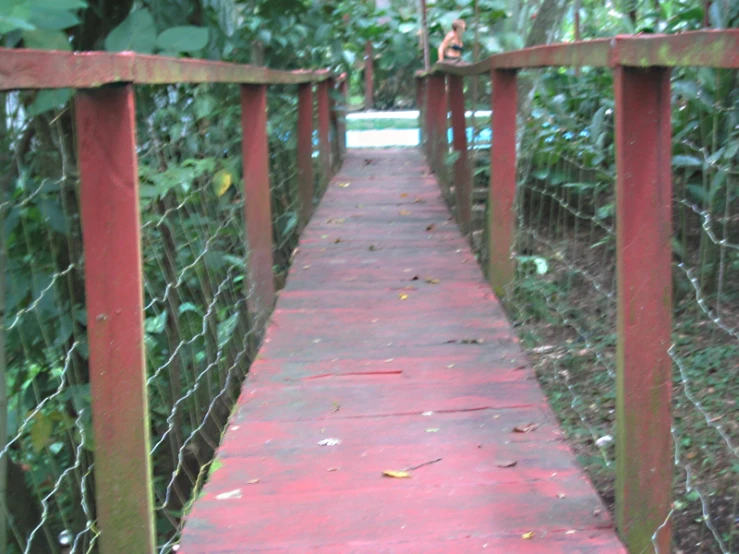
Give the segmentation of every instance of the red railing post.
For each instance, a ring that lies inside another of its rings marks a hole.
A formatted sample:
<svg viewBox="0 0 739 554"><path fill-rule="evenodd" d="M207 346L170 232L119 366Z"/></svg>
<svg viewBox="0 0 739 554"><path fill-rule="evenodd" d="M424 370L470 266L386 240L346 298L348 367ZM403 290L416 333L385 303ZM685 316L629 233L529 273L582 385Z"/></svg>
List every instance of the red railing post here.
<svg viewBox="0 0 739 554"><path fill-rule="evenodd" d="M454 182L456 202L456 213L459 226L464 235L469 234L471 219L471 208L472 178L468 158L465 113L464 81L461 76L449 75L448 79L449 87L449 101L451 112L454 151L459 154L454 164Z"/></svg>
<svg viewBox="0 0 739 554"><path fill-rule="evenodd" d="M445 80L445 76L433 74L429 77L428 84L427 104L428 118L428 143L429 157L431 169L439 175L443 172L444 156L446 152L447 138L447 106Z"/></svg>
<svg viewBox="0 0 739 554"><path fill-rule="evenodd" d="M343 161L346 153L346 144L348 104L348 77L345 73L339 85L339 93L340 101L338 117L338 127L337 131L338 135L339 150L340 160Z"/></svg>
<svg viewBox="0 0 739 554"><path fill-rule="evenodd" d="M515 262L511 256L515 232L514 204L516 191L516 130L517 104L517 79L516 72L511 70L492 70L492 121L491 169L488 200L488 275L494 292L501 297L505 294L505 287L515 278Z"/></svg>
<svg viewBox="0 0 739 554"><path fill-rule="evenodd" d="M673 471L673 444L671 432L671 360L668 350L671 343L672 311L672 244L671 119L670 70L665 68L638 69L616 66L614 78L615 99L617 230L618 336L617 360L616 515L619 530L630 552L652 552L652 535L659 529L657 540L660 553L670 553L671 526L667 519L670 512Z"/></svg>
<svg viewBox="0 0 739 554"><path fill-rule="evenodd" d="M85 284L88 320L89 366L95 446L95 490L101 554L131 552L152 553L155 547L151 471L149 421L144 350L142 268L137 157L136 153L134 89L132 85L77 93L75 104L76 127L81 185L81 217L85 258Z"/></svg>
<svg viewBox="0 0 739 554"><path fill-rule="evenodd" d="M273 307L275 297L273 267L272 225L267 128L267 85L241 85L242 150L243 166L247 264L247 307L258 330L266 322Z"/></svg>
<svg viewBox="0 0 739 554"><path fill-rule="evenodd" d="M419 129L419 145L425 145L425 111L424 107L425 95L425 78L419 77L415 77L416 99L416 106L419 113L418 119Z"/></svg>
<svg viewBox="0 0 739 554"><path fill-rule="evenodd" d="M299 221L301 230L308 224L313 212L314 182L312 157L313 151L312 137L314 126L313 93L312 83L299 84L298 91L297 153L298 183L298 194L300 202L300 216Z"/></svg>
<svg viewBox="0 0 739 554"><path fill-rule="evenodd" d="M331 177L330 129L329 85L329 81L325 80L319 83L317 88L318 98L318 122L319 144L319 153L320 165L322 173L321 180L323 187L327 184Z"/></svg>
<svg viewBox="0 0 739 554"><path fill-rule="evenodd" d="M372 41L367 41L365 45L365 99L364 106L365 110L374 109L374 55Z"/></svg>

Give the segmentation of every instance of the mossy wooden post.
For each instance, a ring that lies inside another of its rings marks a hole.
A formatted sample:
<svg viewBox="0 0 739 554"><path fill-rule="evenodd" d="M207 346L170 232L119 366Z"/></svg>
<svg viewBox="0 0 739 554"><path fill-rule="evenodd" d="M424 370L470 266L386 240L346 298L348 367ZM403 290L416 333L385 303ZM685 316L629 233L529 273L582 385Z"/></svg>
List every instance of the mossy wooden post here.
<svg viewBox="0 0 739 554"><path fill-rule="evenodd" d="M671 116L670 73L666 68L639 69L617 66L614 74L615 102L617 227L618 339L617 351L616 510L618 529L630 552L653 552L653 534L661 553L670 553L671 525L667 518L670 512L673 471L673 444L671 432L671 359L668 352L671 343L672 311L672 244Z"/></svg>
<svg viewBox="0 0 739 554"><path fill-rule="evenodd" d="M247 305L257 329L261 330L273 309L275 298L273 267L273 244L267 128L267 85L242 85L241 90L242 142L242 152L244 179L244 201L247 250L247 280L248 292Z"/></svg>
<svg viewBox="0 0 739 554"><path fill-rule="evenodd" d="M428 139L429 163L432 170L438 174L443 173L443 167L445 150L444 146L447 145L448 122L447 121L447 105L445 81L445 76L441 74L433 74L428 79L427 110L429 114L428 125Z"/></svg>
<svg viewBox="0 0 739 554"><path fill-rule="evenodd" d="M329 81L325 80L318 83L317 89L318 113L319 156L321 171L321 176L322 194L331 177L331 157L330 134L330 113L329 90Z"/></svg>
<svg viewBox="0 0 739 554"><path fill-rule="evenodd" d="M297 136L298 195L300 202L300 209L299 226L301 231L308 224L313 212L314 184L312 153L313 149L312 136L314 128L313 105L313 83L305 83L298 86L298 113Z"/></svg>
<svg viewBox="0 0 739 554"><path fill-rule="evenodd" d="M469 234L471 224L472 196L472 177L469 164L467 148L467 136L465 114L464 79L460 76L448 75L449 103L451 111L451 116L453 135L453 144L454 150L458 155L453 167L457 221L461 231L465 235Z"/></svg>
<svg viewBox="0 0 739 554"><path fill-rule="evenodd" d="M512 70L492 70L492 110L491 123L492 129L491 162L488 203L488 277L495 293L500 297L504 296L506 286L515 278L515 263L511 256L515 232L515 222L514 205L516 190L516 128L517 106L517 79L516 72Z"/></svg>
<svg viewBox="0 0 739 554"><path fill-rule="evenodd" d="M425 96L425 78L416 75L415 79L416 107L418 111L419 139L419 144L424 146L425 138L425 110L424 106Z"/></svg>
<svg viewBox="0 0 739 554"><path fill-rule="evenodd" d="M81 217L85 258L85 284L87 308L92 417L95 440L95 481L97 524L100 530L100 553L117 554L124 552L151 553L155 547L150 452L149 418L144 354L142 269L137 158L136 154L134 90L132 84L78 92L75 103L76 127L81 185Z"/></svg>

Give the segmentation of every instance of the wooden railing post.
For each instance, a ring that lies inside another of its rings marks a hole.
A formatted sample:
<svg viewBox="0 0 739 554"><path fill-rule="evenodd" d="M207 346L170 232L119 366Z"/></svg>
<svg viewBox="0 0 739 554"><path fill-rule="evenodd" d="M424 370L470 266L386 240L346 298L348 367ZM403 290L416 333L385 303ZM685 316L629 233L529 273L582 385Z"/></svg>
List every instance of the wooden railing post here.
<svg viewBox="0 0 739 554"><path fill-rule="evenodd" d="M511 254L515 233L514 205L516 190L516 128L517 106L517 78L515 70L492 70L492 127L491 168L488 201L488 275L494 292L500 297L504 296L506 286L515 278L515 261L511 258Z"/></svg>
<svg viewBox="0 0 739 554"><path fill-rule="evenodd" d="M374 109L374 55L372 41L367 41L365 44L365 66L365 95L364 110Z"/></svg>
<svg viewBox="0 0 739 554"><path fill-rule="evenodd" d="M338 127L337 131L338 135L339 153L341 163L346 155L347 133L348 97L348 77L345 73L339 85L339 94L340 102L338 112Z"/></svg>
<svg viewBox="0 0 739 554"><path fill-rule="evenodd" d="M428 140L429 158L431 169L438 174L442 173L447 141L447 107L445 81L445 76L433 74L429 77L428 84L427 104L428 118Z"/></svg>
<svg viewBox="0 0 739 554"><path fill-rule="evenodd" d="M242 150L243 166L247 264L247 306L254 325L259 329L265 324L273 308L275 297L273 267L272 225L267 128L267 85L241 85Z"/></svg>
<svg viewBox="0 0 739 554"><path fill-rule="evenodd" d="M671 526L667 519L670 511L673 473L673 444L671 432L671 360L668 350L671 343L672 311L672 245L671 119L670 72L665 68L638 69L617 66L614 75L615 99L617 230L618 335L617 358L616 514L619 531L630 552L652 552L652 535L658 530L657 543L661 554L670 553Z"/></svg>
<svg viewBox="0 0 739 554"><path fill-rule="evenodd" d="M321 181L322 187L325 187L331 177L331 163L329 130L330 126L329 89L329 82L326 80L320 82L317 87L318 99L318 122L319 144L319 155L321 171Z"/></svg>
<svg viewBox="0 0 739 554"><path fill-rule="evenodd" d="M314 184L312 153L313 149L312 137L314 125L313 94L312 83L300 84L298 91L297 153L298 185L298 193L300 204L299 226L301 231L308 224L313 212Z"/></svg>
<svg viewBox="0 0 739 554"><path fill-rule="evenodd" d="M95 446L95 479L97 524L101 531L100 550L102 554L126 552L152 553L155 547L151 471L149 419L144 351L142 267L137 157L136 153L134 92L132 84L77 93L75 104L76 127L81 185L81 215L85 262L85 284L88 320L89 366Z"/></svg>
<svg viewBox="0 0 739 554"><path fill-rule="evenodd" d="M424 146L425 140L425 111L424 107L425 99L425 78L419 77L415 77L416 101L416 106L419 113L418 119L419 129L419 144Z"/></svg>
<svg viewBox="0 0 739 554"><path fill-rule="evenodd" d="M454 164L454 182L456 202L456 212L458 224L463 234L467 235L470 231L471 211L472 178L468 158L465 113L464 81L461 76L449 75L448 79L449 87L449 102L451 109L451 115L453 134L453 141L454 151L459 154Z"/></svg>

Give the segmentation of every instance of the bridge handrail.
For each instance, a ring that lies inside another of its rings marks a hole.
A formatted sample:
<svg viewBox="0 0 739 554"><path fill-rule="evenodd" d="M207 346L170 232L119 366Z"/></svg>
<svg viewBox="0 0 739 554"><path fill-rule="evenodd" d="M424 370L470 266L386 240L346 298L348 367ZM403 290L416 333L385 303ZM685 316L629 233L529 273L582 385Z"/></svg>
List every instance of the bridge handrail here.
<svg viewBox="0 0 739 554"><path fill-rule="evenodd" d="M421 78L430 75L453 75L467 77L485 74L497 69L516 69L554 67L655 67L701 66L719 68L739 68L739 29L718 30L692 31L674 35L645 35L633 36L621 35L610 38L537 46L493 55L474 64L462 65L440 62L427 71L417 71L416 77Z"/></svg>
<svg viewBox="0 0 739 554"><path fill-rule="evenodd" d="M102 52L71 52L0 48L0 90L63 88L95 88L105 85L118 83L146 84L151 85L181 83L225 83L267 85L318 83L339 77L328 70L277 70L266 67L199 59L186 59L155 55L148 55L131 52L114 53Z"/></svg>
<svg viewBox="0 0 739 554"><path fill-rule="evenodd" d="M347 92L346 76L325 69L283 71L258 66L197 59L185 59L133 53L71 52L0 48L0 91L66 88L76 89L74 102L84 263L93 429L95 434L95 492L101 552L154 552L155 532L153 517L152 472L150 462L150 424L146 385L142 261L136 128L135 86L186 83L228 83L240 86L243 175L246 248L245 277L249 292L245 302L258 336L274 306L273 239L271 208L269 144L267 132L267 90L269 85L297 85L297 153L298 227L301 231L312 215L314 194L314 133L317 129L320 184L323 188L342 159L345 149L344 99ZM336 87L338 96L329 92Z"/></svg>
<svg viewBox="0 0 739 554"><path fill-rule="evenodd" d="M425 72L416 72L416 92L426 156L441 180L447 175L453 180L457 220L463 232L469 232L471 221L472 175L468 155L465 113L464 78L488 75L492 81L490 169L486 231L489 280L495 292L502 295L515 276L514 242L517 222L514 211L517 185L518 70L531 68L588 67L609 68L613 71L616 185L617 356L616 445L616 515L620 533L631 552L670 551L673 474L671 391L672 367L669 351L672 329L672 189L671 68L684 67L739 68L739 29L688 32L675 35L618 36L611 38L535 47L497 54L471 65L438 63ZM452 162L448 156L450 145L456 155ZM449 126L452 130L453 144L448 143Z"/></svg>

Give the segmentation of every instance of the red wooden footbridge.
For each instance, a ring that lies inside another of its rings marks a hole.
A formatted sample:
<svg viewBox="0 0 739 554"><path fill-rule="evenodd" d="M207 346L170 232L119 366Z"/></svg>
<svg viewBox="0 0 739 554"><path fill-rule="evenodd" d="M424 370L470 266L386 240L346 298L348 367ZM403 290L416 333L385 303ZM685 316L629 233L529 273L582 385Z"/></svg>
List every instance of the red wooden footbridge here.
<svg viewBox="0 0 739 554"><path fill-rule="evenodd" d="M0 50L0 90L73 87L80 175L95 451L95 489L101 553L155 551L143 329L142 277L134 87L145 84L230 83L241 87L248 302L249 313L262 330L261 342L217 451L218 463L186 515L178 553L307 552L401 552L600 553L670 551L672 457L668 347L671 327L671 187L670 68L680 66L739 67L739 32L721 31L665 36L624 37L533 48L501 54L469 66L438 65L416 78L424 141L423 150L345 150L345 79L328 71L287 72L225 63L138 55ZM576 461L497 298L513 275L514 198L516 189L517 72L533 67L608 67L614 71L618 217L618 423L616 504L613 518ZM284 290L274 292L267 130L267 93L270 85L296 85L299 102L297 157L301 201L301 237ZM492 78L492 137L488 232L490 248L486 279L468 243L472 187L465 132L464 79L483 74ZM451 218L436 178L444 172L450 148L458 153L452 167L457 209ZM318 179L314 175L314 93L317 97ZM327 190L315 211L312 202L316 183ZM446 143L450 119L454 141Z"/></svg>

